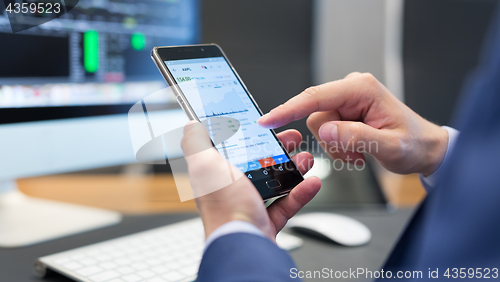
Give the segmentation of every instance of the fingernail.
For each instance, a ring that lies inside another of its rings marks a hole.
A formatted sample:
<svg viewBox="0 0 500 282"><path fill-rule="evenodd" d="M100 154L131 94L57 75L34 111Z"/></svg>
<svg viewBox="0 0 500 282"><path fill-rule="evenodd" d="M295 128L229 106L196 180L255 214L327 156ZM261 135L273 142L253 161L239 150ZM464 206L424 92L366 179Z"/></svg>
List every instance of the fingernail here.
<svg viewBox="0 0 500 282"><path fill-rule="evenodd" d="M319 135L322 140L328 142L337 141L338 135L337 128L337 124L332 122L329 122L322 125L319 130Z"/></svg>

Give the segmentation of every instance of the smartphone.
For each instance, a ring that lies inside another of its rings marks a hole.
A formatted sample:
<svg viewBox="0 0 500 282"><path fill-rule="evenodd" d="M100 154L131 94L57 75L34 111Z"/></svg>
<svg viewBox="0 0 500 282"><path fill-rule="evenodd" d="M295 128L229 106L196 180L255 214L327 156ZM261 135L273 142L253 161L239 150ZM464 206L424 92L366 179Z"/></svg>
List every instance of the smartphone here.
<svg viewBox="0 0 500 282"><path fill-rule="evenodd" d="M250 179L265 201L270 199L286 195L298 184L304 179L296 165L277 137L274 131L260 127L256 122L262 113L252 96L220 47L215 44L162 47L154 47L150 55L166 81L171 87L180 105L190 120L199 120L216 117L224 117L236 120L239 125L234 136L215 146L218 151L225 156L228 161L242 171Z"/></svg>

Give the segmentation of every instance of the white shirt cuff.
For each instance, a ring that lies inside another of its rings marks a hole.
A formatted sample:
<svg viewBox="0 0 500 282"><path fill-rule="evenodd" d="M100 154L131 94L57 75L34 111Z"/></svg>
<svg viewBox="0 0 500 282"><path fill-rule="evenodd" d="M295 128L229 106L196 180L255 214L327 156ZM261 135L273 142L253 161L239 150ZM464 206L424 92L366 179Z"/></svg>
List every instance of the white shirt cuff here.
<svg viewBox="0 0 500 282"><path fill-rule="evenodd" d="M236 233L247 233L265 237L264 233L254 225L248 222L244 221L234 220L236 221L231 221L222 225L215 230L207 237L205 247L205 251L211 243L217 239L225 235Z"/></svg>
<svg viewBox="0 0 500 282"><path fill-rule="evenodd" d="M446 162L449 160L451 152L453 149L458 138L460 132L453 128L446 126L442 126L448 133L448 146L446 151L445 156L441 164L436 171L432 174L426 177L420 174L419 176L422 183L424 187L428 192L437 185L438 182L441 178L442 172Z"/></svg>

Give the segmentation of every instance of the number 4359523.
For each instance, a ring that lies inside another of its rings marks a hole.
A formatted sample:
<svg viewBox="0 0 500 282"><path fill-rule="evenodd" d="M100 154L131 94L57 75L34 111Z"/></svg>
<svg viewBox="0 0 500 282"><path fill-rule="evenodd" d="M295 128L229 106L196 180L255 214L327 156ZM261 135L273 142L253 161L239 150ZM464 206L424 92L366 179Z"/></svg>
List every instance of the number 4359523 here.
<svg viewBox="0 0 500 282"><path fill-rule="evenodd" d="M9 3L6 9L6 12L11 13L21 13L25 14L29 13L34 14L49 14L53 13L57 14L61 12L61 3L13 3L15 4Z"/></svg>
<svg viewBox="0 0 500 282"><path fill-rule="evenodd" d="M499 277L498 272L498 268L447 268L443 276L449 278L497 278Z"/></svg>

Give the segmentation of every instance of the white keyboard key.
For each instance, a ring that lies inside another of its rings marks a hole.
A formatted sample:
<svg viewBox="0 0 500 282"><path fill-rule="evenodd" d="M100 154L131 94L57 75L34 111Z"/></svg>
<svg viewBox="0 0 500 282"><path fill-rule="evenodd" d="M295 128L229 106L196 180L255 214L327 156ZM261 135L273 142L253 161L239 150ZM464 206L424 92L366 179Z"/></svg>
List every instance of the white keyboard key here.
<svg viewBox="0 0 500 282"><path fill-rule="evenodd" d="M165 254L160 256L159 255L159 259L165 262L169 262L173 260L174 260L174 256L170 254Z"/></svg>
<svg viewBox="0 0 500 282"><path fill-rule="evenodd" d="M177 269L183 266L179 263L175 261L172 261L166 264L165 265L170 268L173 269Z"/></svg>
<svg viewBox="0 0 500 282"><path fill-rule="evenodd" d="M93 281L98 282L102 282L110 280L110 279L120 277L121 274L115 271L106 271L90 277L89 278Z"/></svg>
<svg viewBox="0 0 500 282"><path fill-rule="evenodd" d="M189 255L193 255L194 254L198 255L200 252L201 251L197 248L194 247L190 248L186 248L185 253Z"/></svg>
<svg viewBox="0 0 500 282"><path fill-rule="evenodd" d="M123 282L125 281L119 278L117 278L109 281L105 281L108 282Z"/></svg>
<svg viewBox="0 0 500 282"><path fill-rule="evenodd" d="M136 254L139 250L139 248L135 246L130 245L130 246L123 249L126 253L131 254Z"/></svg>
<svg viewBox="0 0 500 282"><path fill-rule="evenodd" d="M85 258L78 261L80 262L80 263L87 266L98 264L96 263L98 262L94 259L90 258Z"/></svg>
<svg viewBox="0 0 500 282"><path fill-rule="evenodd" d="M134 274L129 274L131 275L122 276L121 278L126 281L129 282L133 282L142 281L143 279L143 278L139 276Z"/></svg>
<svg viewBox="0 0 500 282"><path fill-rule="evenodd" d="M105 262L98 265L104 269L114 269L118 267L118 264L117 264L113 262Z"/></svg>
<svg viewBox="0 0 500 282"><path fill-rule="evenodd" d="M132 261L141 261L145 259L145 256L141 254L137 253L133 253L135 254L131 254L127 257Z"/></svg>
<svg viewBox="0 0 500 282"><path fill-rule="evenodd" d="M168 273L167 273L161 276L164 278L168 281L170 282L174 282L179 281L184 278L185 278L185 275L183 275L176 271L172 271Z"/></svg>
<svg viewBox="0 0 500 282"><path fill-rule="evenodd" d="M150 266L148 264L140 262L137 262L130 265L137 270L141 270L146 269Z"/></svg>
<svg viewBox="0 0 500 282"><path fill-rule="evenodd" d="M131 262L132 261L127 258L119 258L113 261L115 262L115 263L119 265L129 265Z"/></svg>
<svg viewBox="0 0 500 282"><path fill-rule="evenodd" d="M56 260L55 259L55 263L59 264L63 264L71 261L72 260L68 257L62 257L64 258L60 258Z"/></svg>
<svg viewBox="0 0 500 282"><path fill-rule="evenodd" d="M71 258L71 259L75 260L79 260L84 258L85 256L85 255L81 253L79 254L75 254L70 256Z"/></svg>
<svg viewBox="0 0 500 282"><path fill-rule="evenodd" d="M192 282L196 282L197 276L198 275L193 275L193 276L185 278L186 279L182 280L183 282L187 281Z"/></svg>
<svg viewBox="0 0 500 282"><path fill-rule="evenodd" d="M124 242L120 242L115 245L119 248L123 248L121 249L126 248L129 246L129 243L126 241L122 241Z"/></svg>
<svg viewBox="0 0 500 282"><path fill-rule="evenodd" d="M179 258L178 261L181 265L189 265L193 263L195 261L192 258L188 257L182 257L184 258Z"/></svg>
<svg viewBox="0 0 500 282"><path fill-rule="evenodd" d="M152 258L145 260L145 263L150 264L148 265L155 266L160 264L163 262L159 259L155 258Z"/></svg>
<svg viewBox="0 0 500 282"><path fill-rule="evenodd" d="M87 252L86 253L87 256L94 256L100 253L101 253L101 251L97 249L92 249L94 250L91 250Z"/></svg>
<svg viewBox="0 0 500 282"><path fill-rule="evenodd" d="M134 238L136 239L132 239L130 242L133 244L140 246L144 244L145 242L143 238Z"/></svg>
<svg viewBox="0 0 500 282"><path fill-rule="evenodd" d="M158 274L162 274L168 272L170 269L164 266L155 266L157 267L153 267L152 270Z"/></svg>
<svg viewBox="0 0 500 282"><path fill-rule="evenodd" d="M144 278L151 278L155 276L156 274L153 272L149 270L143 270L136 273L138 274L138 275Z"/></svg>
<svg viewBox="0 0 500 282"><path fill-rule="evenodd" d="M98 261L102 262L111 260L111 256L110 256L106 254L100 253L102 254L99 254L93 257L95 259Z"/></svg>
<svg viewBox="0 0 500 282"><path fill-rule="evenodd" d="M70 262L68 263L62 265L62 266L67 269L72 270L76 270L84 266L76 262Z"/></svg>
<svg viewBox="0 0 500 282"><path fill-rule="evenodd" d="M160 250L158 249L163 247L162 246L158 246L158 247L155 248L157 249L151 249L143 250L142 254L143 254L148 257L158 257L156 256L160 255Z"/></svg>
<svg viewBox="0 0 500 282"><path fill-rule="evenodd" d="M122 274L127 274L134 273L136 270L134 268L127 266L123 266L116 269L116 271L120 272Z"/></svg>
<svg viewBox="0 0 500 282"><path fill-rule="evenodd" d="M115 250L117 248L113 245L107 245L109 246L104 246L101 251L108 253L111 251Z"/></svg>
<svg viewBox="0 0 500 282"><path fill-rule="evenodd" d="M201 258L199 259L193 259L193 263L191 264L199 266L201 263Z"/></svg>
<svg viewBox="0 0 500 282"><path fill-rule="evenodd" d="M186 266L180 269L179 268L179 273L180 272L188 276L190 276L194 275L198 273L199 266L197 265L189 265L191 266Z"/></svg>
<svg viewBox="0 0 500 282"><path fill-rule="evenodd" d="M198 254L193 254L190 256L193 260L194 261L199 261L197 262L201 261L202 257L202 254L200 253Z"/></svg>
<svg viewBox="0 0 500 282"><path fill-rule="evenodd" d="M117 257L121 257L125 255L125 252L124 252L120 250L114 250L108 253L111 256L116 258Z"/></svg>
<svg viewBox="0 0 500 282"><path fill-rule="evenodd" d="M160 258L162 256L167 255L173 251L168 246L162 245L163 246L159 247L158 251L159 251L157 256L155 257Z"/></svg>
<svg viewBox="0 0 500 282"><path fill-rule="evenodd" d="M168 282L168 281L159 277L155 277L153 278L151 278L144 281L148 282Z"/></svg>
<svg viewBox="0 0 500 282"><path fill-rule="evenodd" d="M95 274L96 274L103 271L103 269L99 267L95 266L89 266L76 271L77 274L84 276L89 276Z"/></svg>

